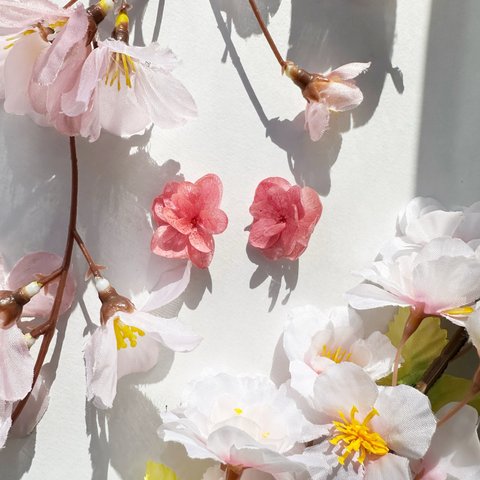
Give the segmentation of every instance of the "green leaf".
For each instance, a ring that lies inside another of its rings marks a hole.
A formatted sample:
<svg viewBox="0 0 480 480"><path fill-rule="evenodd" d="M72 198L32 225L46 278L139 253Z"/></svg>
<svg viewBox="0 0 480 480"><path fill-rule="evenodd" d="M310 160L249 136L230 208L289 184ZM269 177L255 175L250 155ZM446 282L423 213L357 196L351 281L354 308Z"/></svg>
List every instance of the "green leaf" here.
<svg viewBox="0 0 480 480"><path fill-rule="evenodd" d="M404 360L399 370L398 383L401 384L414 385L421 377L431 363L440 353L447 343L447 330L440 328L440 318L436 317L427 317L421 321L420 325L416 332L412 335L406 343L402 351L402 356ZM410 308L401 308L389 326L387 336L396 348L400 343L406 323L410 313ZM391 374L378 382L381 385L391 385Z"/></svg>
<svg viewBox="0 0 480 480"><path fill-rule="evenodd" d="M176 475L174 471L165 465L164 464L156 463L152 461L147 461L146 472L144 480L178 480Z"/></svg>
<svg viewBox="0 0 480 480"><path fill-rule="evenodd" d="M432 408L435 413L437 411L449 402L457 402L463 400L468 392L469 392L473 381L467 379L446 374L444 374L433 386L428 393L428 396L432 404ZM480 397L477 397L469 403L472 406L480 413Z"/></svg>

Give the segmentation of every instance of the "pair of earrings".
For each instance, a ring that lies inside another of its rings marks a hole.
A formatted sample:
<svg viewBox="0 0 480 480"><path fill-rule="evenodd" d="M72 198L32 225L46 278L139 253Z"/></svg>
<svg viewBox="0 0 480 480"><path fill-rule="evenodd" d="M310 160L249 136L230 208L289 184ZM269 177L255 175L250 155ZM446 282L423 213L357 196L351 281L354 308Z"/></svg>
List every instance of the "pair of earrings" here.
<svg viewBox="0 0 480 480"><path fill-rule="evenodd" d="M228 226L228 217L220 207L224 185L216 174L208 174L193 183L187 181L167 183L161 194L153 200L152 213L157 226L151 241L151 249L154 254L169 258L190 259L198 268L208 268L213 258L215 246L213 235L221 234ZM248 242L251 246L260 250L270 260L284 259L295 260L305 251L312 233L321 215L323 207L318 194L309 187L292 186L287 180L279 177L270 177L261 181L256 189L254 199L249 210L253 217Z"/></svg>

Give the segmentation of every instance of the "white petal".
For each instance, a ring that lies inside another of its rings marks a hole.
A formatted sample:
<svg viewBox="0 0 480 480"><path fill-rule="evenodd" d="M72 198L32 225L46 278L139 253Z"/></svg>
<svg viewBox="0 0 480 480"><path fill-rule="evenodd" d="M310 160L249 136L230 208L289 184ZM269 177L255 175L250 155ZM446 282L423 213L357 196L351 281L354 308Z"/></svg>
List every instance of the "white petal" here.
<svg viewBox="0 0 480 480"><path fill-rule="evenodd" d="M127 348L118 350L118 362L117 367L118 379L130 374L133 373L147 372L157 364L159 355L160 345L155 339L148 335L137 338L137 344L135 347L127 346Z"/></svg>
<svg viewBox="0 0 480 480"><path fill-rule="evenodd" d="M310 400L313 396L313 391L314 385L318 375L313 369L303 362L298 360L293 360L290 364L289 368L291 376L291 387L301 394L305 398Z"/></svg>
<svg viewBox="0 0 480 480"><path fill-rule="evenodd" d="M198 346L202 338L196 334L176 319L167 319L155 316L145 312L136 311L132 314L128 314L120 311L118 315L125 324L134 326L139 328L156 341L159 342L168 348L174 351L184 352L192 350Z"/></svg>
<svg viewBox="0 0 480 480"><path fill-rule="evenodd" d="M399 297L392 293L391 293L376 285L363 283L346 292L345 295L350 306L359 310L376 308L388 306L409 306L410 302Z"/></svg>
<svg viewBox="0 0 480 480"><path fill-rule="evenodd" d="M136 73L135 90L138 103L149 113L150 117L154 124L162 128L173 128L184 124L187 120L197 116L197 109L194 100L183 84L170 73L166 71L158 70L154 70L147 67L139 66Z"/></svg>
<svg viewBox="0 0 480 480"><path fill-rule="evenodd" d="M351 363L342 363L329 368L321 375L317 379L314 386L314 405L320 416L319 424L324 416L325 418L325 423L331 423L331 420L335 420L340 419L339 414L340 410L348 417L353 406L357 406L359 413L359 418L366 416L372 408L377 398L378 392L378 388L371 378L359 367Z"/></svg>
<svg viewBox="0 0 480 480"><path fill-rule="evenodd" d="M157 309L169 303L179 297L184 292L188 285L190 280L191 266L191 262L180 262L172 263L172 268L167 270L163 271L157 283L153 288L150 295L145 304L140 310L147 312Z"/></svg>
<svg viewBox="0 0 480 480"><path fill-rule="evenodd" d="M366 471L365 480L407 480L412 479L412 474L409 467L409 463L407 459L394 454L388 453L388 454L368 462L366 466Z"/></svg>
<svg viewBox="0 0 480 480"><path fill-rule="evenodd" d="M109 320L105 326L99 327L96 330L87 341L84 351L84 355L86 371L87 395L87 400L92 400L96 407L103 409L112 407L114 399L116 395L117 381L117 347L114 329L113 325L113 321Z"/></svg>
<svg viewBox="0 0 480 480"><path fill-rule="evenodd" d="M379 433L393 451L397 454L412 459L417 459L422 457L428 449L436 427L436 421L432 412L429 399L417 390L404 384L396 387L385 387L381 388L375 407L379 414L373 418L370 424L375 432Z"/></svg>
<svg viewBox="0 0 480 480"><path fill-rule="evenodd" d="M0 449L4 447L10 429L12 424L11 419L13 403L11 402L0 401Z"/></svg>
<svg viewBox="0 0 480 480"><path fill-rule="evenodd" d="M473 344L479 353L480 351L480 310L477 310L469 317L465 324L466 329L470 337L470 340Z"/></svg>

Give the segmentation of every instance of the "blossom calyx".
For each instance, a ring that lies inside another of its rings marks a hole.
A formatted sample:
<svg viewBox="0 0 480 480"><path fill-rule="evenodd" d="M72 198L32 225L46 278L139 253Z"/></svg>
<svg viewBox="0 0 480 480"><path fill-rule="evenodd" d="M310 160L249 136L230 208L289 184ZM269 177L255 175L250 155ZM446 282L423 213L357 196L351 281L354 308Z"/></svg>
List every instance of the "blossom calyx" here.
<svg viewBox="0 0 480 480"><path fill-rule="evenodd" d="M118 312L132 313L135 311L135 307L129 299L117 293L117 292L104 277L95 277L95 285L102 304L100 312L100 316L101 324L104 325Z"/></svg>
<svg viewBox="0 0 480 480"><path fill-rule="evenodd" d="M129 43L129 18L127 12L128 6L126 7L122 7L119 12L116 18L115 25L111 35L113 39L123 42L127 44Z"/></svg>
<svg viewBox="0 0 480 480"><path fill-rule="evenodd" d="M87 8L86 12L88 15L89 27L88 25L87 40L86 45L89 45L94 38L96 34L97 30L97 25L101 23L105 18L108 12L113 8L114 4L113 0L100 0L99 2Z"/></svg>
<svg viewBox="0 0 480 480"><path fill-rule="evenodd" d="M14 291L6 290L0 290L0 327L8 327L17 321L22 314L23 306L29 302L31 298L39 292L41 288L41 284L37 282L31 282L31 283Z"/></svg>
<svg viewBox="0 0 480 480"><path fill-rule="evenodd" d="M308 101L320 102L321 98L320 95L320 91L324 89L328 85L329 79L321 74L317 73L311 73L299 67L294 63L290 61L287 61L284 67L284 72L302 91L304 98Z"/></svg>

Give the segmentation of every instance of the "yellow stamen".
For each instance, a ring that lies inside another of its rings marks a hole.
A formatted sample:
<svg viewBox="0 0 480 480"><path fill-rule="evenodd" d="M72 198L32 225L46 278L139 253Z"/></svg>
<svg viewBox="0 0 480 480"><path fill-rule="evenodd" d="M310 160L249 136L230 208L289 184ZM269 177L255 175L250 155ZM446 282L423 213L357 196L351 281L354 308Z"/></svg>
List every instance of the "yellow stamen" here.
<svg viewBox="0 0 480 480"><path fill-rule="evenodd" d="M441 313L445 315L452 316L467 316L471 314L475 311L474 307L470 306L462 306L464 307L460 307L447 310L443 310Z"/></svg>
<svg viewBox="0 0 480 480"><path fill-rule="evenodd" d="M243 412L243 410L242 409L237 407L237 408L232 409L234 410L234 411L237 415L241 415Z"/></svg>
<svg viewBox="0 0 480 480"><path fill-rule="evenodd" d="M368 454L379 456L386 455L389 451L388 446L384 439L377 433L370 430L368 424L374 416L380 415L376 409L371 410L361 423L355 418L358 411L357 407L353 406L351 410L349 419L346 418L343 412L338 412L343 422L337 421L333 421L337 435L329 441L331 444L336 445L341 444L343 454L338 457L338 462L343 465L348 457L356 452L359 454L357 460L361 464L363 464Z"/></svg>
<svg viewBox="0 0 480 480"><path fill-rule="evenodd" d="M57 28L62 27L67 23L67 19L63 19L61 20L57 20L56 22L52 23L49 24L48 27L54 30Z"/></svg>
<svg viewBox="0 0 480 480"><path fill-rule="evenodd" d="M351 353L341 347L337 347L337 349L335 350L330 350L327 345L323 345L321 356L327 357L336 363L340 363L345 361L349 361L351 357Z"/></svg>
<svg viewBox="0 0 480 480"><path fill-rule="evenodd" d="M270 432L263 432L261 435L263 439L266 439L270 436Z"/></svg>
<svg viewBox="0 0 480 480"><path fill-rule="evenodd" d="M118 316L114 320L114 330L116 338L118 350L123 349L128 347L126 340L130 341L130 347L135 348L137 345L137 335L141 337L145 335L145 332L139 328L127 325L122 322Z"/></svg>
<svg viewBox="0 0 480 480"><path fill-rule="evenodd" d="M125 84L128 88L132 88L132 82L131 78L132 74L136 72L134 62L130 56L126 54L115 52L112 56L107 68L105 76L105 85L113 86L117 82L117 89L120 90L122 83L121 77L125 76Z"/></svg>

